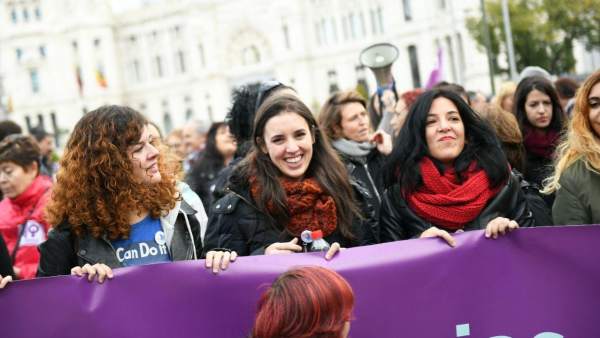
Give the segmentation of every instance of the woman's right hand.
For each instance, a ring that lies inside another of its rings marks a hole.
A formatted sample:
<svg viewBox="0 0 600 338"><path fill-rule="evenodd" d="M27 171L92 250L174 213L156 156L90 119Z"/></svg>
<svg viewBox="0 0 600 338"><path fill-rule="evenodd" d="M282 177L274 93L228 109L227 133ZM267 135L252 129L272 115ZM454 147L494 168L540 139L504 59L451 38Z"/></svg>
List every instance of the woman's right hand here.
<svg viewBox="0 0 600 338"><path fill-rule="evenodd" d="M103 283L106 278L111 279L114 277L113 273L111 268L106 265L101 263L98 263L93 265L86 264L82 267L77 266L71 269L71 275L76 275L81 277L87 273L87 279L91 282L97 274L98 283Z"/></svg>
<svg viewBox="0 0 600 338"><path fill-rule="evenodd" d="M12 281L12 276L8 275L9 276L2 277L2 275L0 275L0 289L3 289L8 283L8 282Z"/></svg>
<svg viewBox="0 0 600 338"><path fill-rule="evenodd" d="M456 242L452 235L446 231L433 226L421 233L420 238L435 237L439 237L445 240L451 247L455 247L456 246Z"/></svg>
<svg viewBox="0 0 600 338"><path fill-rule="evenodd" d="M265 249L265 255L284 254L288 254L296 252L302 252L302 247L296 243L298 243L298 238L294 238L289 242L277 242L270 245Z"/></svg>

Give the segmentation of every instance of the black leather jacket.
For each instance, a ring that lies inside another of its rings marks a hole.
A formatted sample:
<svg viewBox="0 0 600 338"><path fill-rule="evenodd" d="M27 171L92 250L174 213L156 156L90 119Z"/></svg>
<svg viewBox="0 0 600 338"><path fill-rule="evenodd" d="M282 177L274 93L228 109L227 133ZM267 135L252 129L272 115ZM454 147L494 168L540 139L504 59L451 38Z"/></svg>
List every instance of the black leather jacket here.
<svg viewBox="0 0 600 338"><path fill-rule="evenodd" d="M123 266L117 258L116 253L110 241L106 236L95 238L87 234L78 239L70 229L70 224L63 223L48 233L48 240L39 246L41 256L37 273L38 277L61 275L69 275L72 268L76 266L82 266L87 263L91 265L102 262L112 268L118 268ZM202 241L200 233L200 225L196 217L192 217L197 213L189 204L182 200L176 219L172 238L169 246L169 253L172 261L187 260L193 260L195 256L200 258L202 253ZM188 230L186 222L186 216L189 222L191 234ZM192 243L192 235L194 240Z"/></svg>
<svg viewBox="0 0 600 338"><path fill-rule="evenodd" d="M422 219L411 210L407 203L401 196L399 184L395 184L384 193L380 218L381 242L388 242L418 237L424 231L433 226L444 229L443 226L432 224ZM497 217L505 217L516 221L520 227L530 227L535 226L535 220L522 191L519 179L516 175L511 174L508 182L492 200L488 204L482 211L479 216L469 223L464 226L464 231L484 229L491 220Z"/></svg>
<svg viewBox="0 0 600 338"><path fill-rule="evenodd" d="M348 175L362 187L368 190L368 203L376 208L376 217L378 215L381 204L381 196L384 191L382 169L386 158L375 148L366 157L357 157L348 155L343 153L338 150L340 157L347 169Z"/></svg>
<svg viewBox="0 0 600 338"><path fill-rule="evenodd" d="M230 187L227 194L212 206L205 237L205 251L221 248L233 250L242 256L263 254L267 246L276 242L288 242L294 237L287 232L276 229L269 224L267 216L257 209L247 188L236 187L236 192ZM337 242L343 247L352 247L377 243L378 233L378 225L374 215L376 209L367 203L360 202L363 214L363 219L355 219L352 226L352 233L356 236L355 240L346 238L337 230L328 236L324 238L330 244ZM353 187L359 196L359 202L368 198L368 191L354 182Z"/></svg>

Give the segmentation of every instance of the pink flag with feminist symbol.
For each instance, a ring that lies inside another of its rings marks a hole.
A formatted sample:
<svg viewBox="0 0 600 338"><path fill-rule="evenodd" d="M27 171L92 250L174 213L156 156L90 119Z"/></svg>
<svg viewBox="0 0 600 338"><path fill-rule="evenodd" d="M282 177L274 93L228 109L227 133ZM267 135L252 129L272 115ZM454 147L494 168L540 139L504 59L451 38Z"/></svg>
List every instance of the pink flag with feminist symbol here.
<svg viewBox="0 0 600 338"><path fill-rule="evenodd" d="M436 64L430 74L426 85L425 88L427 90L431 89L435 85L443 80L443 52L441 46L437 51L437 60Z"/></svg>
<svg viewBox="0 0 600 338"><path fill-rule="evenodd" d="M348 280L355 293L355 306L350 335L354 338L368 337L389 338L405 337L536 338L561 338L600 337L598 318L600 311L600 226L571 226L520 229L494 240L486 239L481 230L456 235L457 247L452 248L438 238L417 239L343 250L331 261L324 260L323 253L241 257L225 272L215 275L205 270L201 261L156 264L115 270L115 278L100 284L82 278L67 276L15 282L0 291L0 338L72 337L101 338L109 337L184 338L232 338L247 337L252 326L260 293L281 273L295 266L320 265L336 270Z"/></svg>

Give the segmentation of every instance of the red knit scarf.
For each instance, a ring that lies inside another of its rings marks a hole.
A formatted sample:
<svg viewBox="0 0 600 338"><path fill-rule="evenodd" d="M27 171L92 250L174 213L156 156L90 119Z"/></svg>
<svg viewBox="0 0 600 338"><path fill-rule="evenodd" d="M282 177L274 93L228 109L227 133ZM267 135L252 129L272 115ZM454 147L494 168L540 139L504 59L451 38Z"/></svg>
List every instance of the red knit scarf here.
<svg viewBox="0 0 600 338"><path fill-rule="evenodd" d="M531 128L525 128L524 144L527 151L528 152L540 157L548 159L552 159L560 134L557 131L549 130L545 133L540 133Z"/></svg>
<svg viewBox="0 0 600 338"><path fill-rule="evenodd" d="M410 207L418 216L433 224L441 226L447 229L456 230L460 229L479 215L489 200L497 194L501 187L491 190L489 180L484 170L476 168L476 162L472 163L463 175L464 181L459 184L454 168L447 168L442 176L430 158L424 157L420 164L423 186L406 197Z"/></svg>
<svg viewBox="0 0 600 338"><path fill-rule="evenodd" d="M294 236L300 236L301 232L305 230L322 230L324 237L329 235L337 228L337 211L334 198L325 192L315 178L308 178L301 180L293 180L286 178L280 178L280 182L285 192L287 198L286 200L289 213L289 221L286 227ZM259 197L261 189L258 185L255 178L250 178L250 184L252 196L256 201ZM270 212L274 209L272 201L267 202L267 208Z"/></svg>

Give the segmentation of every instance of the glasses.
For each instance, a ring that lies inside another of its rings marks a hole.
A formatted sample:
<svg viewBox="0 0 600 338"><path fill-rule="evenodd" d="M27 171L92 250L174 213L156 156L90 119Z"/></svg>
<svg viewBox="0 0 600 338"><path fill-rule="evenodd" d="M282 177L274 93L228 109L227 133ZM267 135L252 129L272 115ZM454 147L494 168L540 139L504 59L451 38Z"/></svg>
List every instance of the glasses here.
<svg viewBox="0 0 600 338"><path fill-rule="evenodd" d="M269 92L275 88L283 85L280 81L271 80L269 81L261 82L258 92L255 108L255 113L257 112L260 106L266 98L267 97Z"/></svg>

